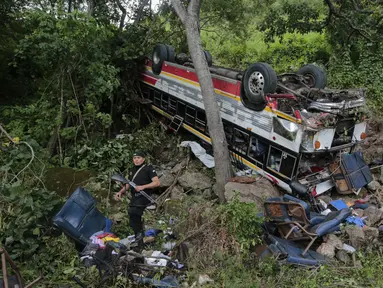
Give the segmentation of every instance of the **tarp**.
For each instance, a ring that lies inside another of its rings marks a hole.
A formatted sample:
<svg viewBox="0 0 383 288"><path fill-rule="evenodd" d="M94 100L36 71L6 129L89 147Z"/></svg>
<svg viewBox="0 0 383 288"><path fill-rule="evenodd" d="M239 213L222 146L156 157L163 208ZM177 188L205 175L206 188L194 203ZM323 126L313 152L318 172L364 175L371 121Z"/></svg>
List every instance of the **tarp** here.
<svg viewBox="0 0 383 288"><path fill-rule="evenodd" d="M206 153L206 151L201 145L194 141L184 141L181 143L181 147L190 147L192 151L195 155L205 166L209 168L213 168L215 166L214 157Z"/></svg>
<svg viewBox="0 0 383 288"><path fill-rule="evenodd" d="M350 154L342 154L342 162L345 172L345 176L354 189L358 190L368 184L373 180L370 169L364 160L360 151Z"/></svg>

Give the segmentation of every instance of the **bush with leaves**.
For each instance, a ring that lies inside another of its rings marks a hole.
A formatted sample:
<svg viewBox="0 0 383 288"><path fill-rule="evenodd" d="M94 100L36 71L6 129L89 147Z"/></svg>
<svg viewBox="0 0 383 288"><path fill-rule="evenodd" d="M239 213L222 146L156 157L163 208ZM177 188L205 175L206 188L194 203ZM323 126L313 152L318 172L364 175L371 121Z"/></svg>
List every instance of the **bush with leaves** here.
<svg viewBox="0 0 383 288"><path fill-rule="evenodd" d="M137 150L142 150L150 154L162 143L166 136L162 131L158 125L154 124L137 131L131 134L125 134L118 138L107 140L101 140L96 139L93 143L86 142L82 145L78 145L72 156L68 157L64 160L65 164L73 166L82 169L89 169L103 174L107 174L115 172L122 172L132 166L132 159L133 153ZM148 161L152 160L149 157Z"/></svg>
<svg viewBox="0 0 383 288"><path fill-rule="evenodd" d="M255 203L250 203L240 202L237 197L226 205L220 207L223 217L225 225L227 225L229 231L234 237L240 245L243 252L247 253L251 247L262 242L261 237L262 233L261 224L264 220L258 216L258 209Z"/></svg>
<svg viewBox="0 0 383 288"><path fill-rule="evenodd" d="M39 188L31 188L19 185L9 186L5 185L0 187L0 242L9 252L12 257L20 260L25 259L36 253L42 243L41 236L49 232L50 226L50 219L53 214L59 207L62 203L56 193L47 191Z"/></svg>

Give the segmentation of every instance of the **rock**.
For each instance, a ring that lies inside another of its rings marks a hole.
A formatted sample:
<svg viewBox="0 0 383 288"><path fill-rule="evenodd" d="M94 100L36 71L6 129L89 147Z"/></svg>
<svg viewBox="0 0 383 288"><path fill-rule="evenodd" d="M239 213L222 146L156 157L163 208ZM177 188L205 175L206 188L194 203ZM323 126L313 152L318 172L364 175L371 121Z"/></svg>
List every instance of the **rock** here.
<svg viewBox="0 0 383 288"><path fill-rule="evenodd" d="M212 199L213 195L213 192L211 188L206 189L204 190L202 196L203 194L203 198L208 200Z"/></svg>
<svg viewBox="0 0 383 288"><path fill-rule="evenodd" d="M274 187L272 183L265 178L262 178L256 182L252 184L246 184L231 182L226 183L225 188L225 196L228 201L232 200L236 192L240 193L239 194L239 200L242 202L256 202L258 209L263 209L263 203L266 198L273 197L279 197L280 195L279 191Z"/></svg>
<svg viewBox="0 0 383 288"><path fill-rule="evenodd" d="M172 189L171 194L171 199L178 199L182 200L185 195L184 193L184 189L179 185L175 185Z"/></svg>
<svg viewBox="0 0 383 288"><path fill-rule="evenodd" d="M336 253L336 258L340 261L345 264L347 264L351 262L351 259L348 254L345 250L338 250Z"/></svg>
<svg viewBox="0 0 383 288"><path fill-rule="evenodd" d="M333 234L330 234L326 236L326 243L330 244L335 247L335 248L339 250L343 248L343 243L337 236Z"/></svg>
<svg viewBox="0 0 383 288"><path fill-rule="evenodd" d="M380 210L374 206L371 206L364 210L364 216L367 216L366 220L366 224L369 226L374 226L374 225L379 223L383 218L383 211Z"/></svg>
<svg viewBox="0 0 383 288"><path fill-rule="evenodd" d="M208 275L204 274L203 275L199 275L199 277L198 281L199 285L204 285L210 283L214 283L214 280L209 277Z"/></svg>
<svg viewBox="0 0 383 288"><path fill-rule="evenodd" d="M236 176L234 177L230 179L229 178L229 182L245 183L247 184L256 182L258 180L254 177L242 176Z"/></svg>
<svg viewBox="0 0 383 288"><path fill-rule="evenodd" d="M194 172L186 171L178 180L179 184L186 190L192 189L194 191L202 191L208 188L211 188L212 184L212 183L211 179L207 176L203 174L198 172Z"/></svg>
<svg viewBox="0 0 383 288"><path fill-rule="evenodd" d="M364 210L362 209L356 209L352 211L354 212L352 213L354 213L359 217L363 217L364 213Z"/></svg>
<svg viewBox="0 0 383 288"><path fill-rule="evenodd" d="M330 258L334 258L335 254L335 247L330 243L324 242L317 248L316 252L320 253L321 254Z"/></svg>
<svg viewBox="0 0 383 288"><path fill-rule="evenodd" d="M332 198L329 196L325 195L321 195L317 197L319 201L320 200L324 201L327 205L332 201Z"/></svg>
<svg viewBox="0 0 383 288"><path fill-rule="evenodd" d="M347 227L346 225L345 231L349 238L350 242L353 247L357 249L361 247L365 241L365 236L364 232L361 227L352 225L348 225Z"/></svg>
<svg viewBox="0 0 383 288"><path fill-rule="evenodd" d="M164 170L162 176L159 178L160 182L160 188L167 188L172 185L175 179L174 175L168 170Z"/></svg>
<svg viewBox="0 0 383 288"><path fill-rule="evenodd" d="M368 185L368 188L373 191L375 191L381 186L379 182L375 180L371 181Z"/></svg>
<svg viewBox="0 0 383 288"><path fill-rule="evenodd" d="M187 162L187 160L185 159L183 160L181 160L183 161L177 164L171 169L171 173L176 174L184 167L186 166Z"/></svg>
<svg viewBox="0 0 383 288"><path fill-rule="evenodd" d="M379 230L377 228L366 226L365 226L361 229L363 229L365 236L366 242L371 243L378 239L379 235Z"/></svg>

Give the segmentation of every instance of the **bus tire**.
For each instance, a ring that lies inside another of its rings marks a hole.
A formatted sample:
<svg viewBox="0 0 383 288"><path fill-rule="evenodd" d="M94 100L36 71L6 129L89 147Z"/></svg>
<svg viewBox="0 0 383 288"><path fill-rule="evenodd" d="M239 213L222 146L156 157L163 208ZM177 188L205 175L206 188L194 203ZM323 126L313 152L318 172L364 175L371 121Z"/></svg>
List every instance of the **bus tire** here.
<svg viewBox="0 0 383 288"><path fill-rule="evenodd" d="M249 66L245 73L242 81L245 95L250 102L257 104L265 103L265 94L271 93L275 93L277 86L277 76L274 70L269 64L261 62L257 62Z"/></svg>
<svg viewBox="0 0 383 288"><path fill-rule="evenodd" d="M213 62L212 56L209 51L205 50L204 49L204 54L209 67L211 67Z"/></svg>
<svg viewBox="0 0 383 288"><path fill-rule="evenodd" d="M165 60L166 62L168 58L168 54L166 45L162 44L158 44L153 48L152 57L152 70L154 74L158 75L160 74L162 69L162 65Z"/></svg>
<svg viewBox="0 0 383 288"><path fill-rule="evenodd" d="M166 61L173 63L175 63L175 57L176 55L174 47L170 45L165 45L167 49L167 59Z"/></svg>
<svg viewBox="0 0 383 288"><path fill-rule="evenodd" d="M320 67L316 65L312 64L307 64L299 69L297 73L298 74L304 76L306 79L305 84L312 88L324 89L326 87L327 83L327 76L325 71Z"/></svg>

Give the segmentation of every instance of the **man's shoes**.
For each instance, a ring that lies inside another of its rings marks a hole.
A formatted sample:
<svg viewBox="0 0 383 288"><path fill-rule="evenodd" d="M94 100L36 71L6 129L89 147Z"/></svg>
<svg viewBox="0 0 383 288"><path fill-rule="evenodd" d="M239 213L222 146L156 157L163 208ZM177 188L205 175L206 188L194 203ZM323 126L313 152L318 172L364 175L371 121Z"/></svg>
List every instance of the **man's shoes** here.
<svg viewBox="0 0 383 288"><path fill-rule="evenodd" d="M141 251L143 249L144 243L144 233L142 232L140 232L135 235L135 241L132 243L135 245L132 245L134 251L137 252Z"/></svg>

